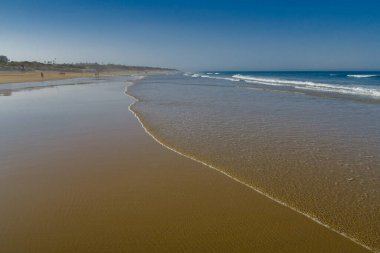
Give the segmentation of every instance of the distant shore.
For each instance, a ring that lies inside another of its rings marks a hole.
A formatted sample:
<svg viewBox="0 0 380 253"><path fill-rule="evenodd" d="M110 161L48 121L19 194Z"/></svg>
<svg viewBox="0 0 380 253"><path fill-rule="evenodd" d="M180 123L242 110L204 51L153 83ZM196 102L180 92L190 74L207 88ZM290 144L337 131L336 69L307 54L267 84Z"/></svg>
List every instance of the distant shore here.
<svg viewBox="0 0 380 253"><path fill-rule="evenodd" d="M105 76L138 75L143 75L161 73L166 72L163 70L145 70L115 71L95 72L97 73L91 72L73 72L51 71L40 71L36 70L34 71L0 71L0 84L9 83L37 82L43 81L68 79L84 77L100 77Z"/></svg>
<svg viewBox="0 0 380 253"><path fill-rule="evenodd" d="M174 69L142 66L131 66L115 64L82 63L75 63L69 64L65 63L61 64L57 64L52 62L46 63L31 61L4 61L0 63L0 84L5 83L41 82L42 81L67 79L85 77L117 76L124 75L143 75L168 72L169 71L175 71Z"/></svg>

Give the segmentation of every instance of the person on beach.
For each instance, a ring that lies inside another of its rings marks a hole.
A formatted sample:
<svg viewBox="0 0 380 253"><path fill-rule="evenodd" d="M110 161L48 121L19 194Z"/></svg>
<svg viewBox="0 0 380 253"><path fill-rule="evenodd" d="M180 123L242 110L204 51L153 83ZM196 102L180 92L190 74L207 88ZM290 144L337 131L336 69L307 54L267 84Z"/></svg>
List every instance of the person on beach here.
<svg viewBox="0 0 380 253"><path fill-rule="evenodd" d="M41 78L44 78L44 75L42 71L41 74Z"/></svg>

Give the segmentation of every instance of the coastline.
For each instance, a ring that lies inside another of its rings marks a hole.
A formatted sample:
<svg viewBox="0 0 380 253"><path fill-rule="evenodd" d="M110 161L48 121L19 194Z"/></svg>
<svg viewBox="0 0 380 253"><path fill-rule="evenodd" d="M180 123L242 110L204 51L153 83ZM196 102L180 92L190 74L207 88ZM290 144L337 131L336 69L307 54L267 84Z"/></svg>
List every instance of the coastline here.
<svg viewBox="0 0 380 253"><path fill-rule="evenodd" d="M176 252L180 251L201 252L366 252L369 251L301 215L261 195L200 163L182 156L158 144L139 123L131 108L136 101L122 92L126 83L110 85L104 83L97 86L63 86L56 89L35 90L21 93L24 104L20 108L30 108L35 114L22 116L13 122L21 129L9 129L9 144L15 144L11 157L0 153L0 162L2 169L0 176L0 199L3 204L0 208L0 250L6 252L102 252L107 251L118 252L135 251ZM19 108L12 108L5 102L10 111L10 121ZM49 119L51 126L37 120L45 117ZM80 125L73 124L77 113L80 120ZM42 93L48 101L37 99ZM25 130L25 136L19 136L20 130ZM36 125L27 124L29 117ZM57 103L62 108L58 110L44 108L57 108ZM20 94L16 92L7 101ZM37 146L33 138L39 141ZM58 121L66 116L65 121Z"/></svg>

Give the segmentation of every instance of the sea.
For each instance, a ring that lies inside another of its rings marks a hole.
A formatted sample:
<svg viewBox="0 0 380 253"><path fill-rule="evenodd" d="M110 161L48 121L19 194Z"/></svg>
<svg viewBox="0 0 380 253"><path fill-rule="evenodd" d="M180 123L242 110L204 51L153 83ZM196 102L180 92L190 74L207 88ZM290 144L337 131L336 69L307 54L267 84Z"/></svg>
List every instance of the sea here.
<svg viewBox="0 0 380 253"><path fill-rule="evenodd" d="M138 116L148 131L165 146L221 172L232 179L313 220L375 251L380 250L380 72L368 71L268 72L227 71L205 71L201 72L178 72L165 75L147 76L128 88L128 93L138 100L131 108Z"/></svg>

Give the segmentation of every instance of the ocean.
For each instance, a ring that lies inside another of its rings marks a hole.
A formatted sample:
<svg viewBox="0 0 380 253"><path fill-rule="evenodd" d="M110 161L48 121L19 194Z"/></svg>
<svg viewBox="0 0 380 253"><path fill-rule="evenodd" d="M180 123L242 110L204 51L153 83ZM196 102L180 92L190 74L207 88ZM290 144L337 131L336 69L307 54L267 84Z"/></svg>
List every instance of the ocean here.
<svg viewBox="0 0 380 253"><path fill-rule="evenodd" d="M195 73L179 73L146 77L128 89L128 93L137 98L138 102L131 108L139 117L148 131L163 144L180 153L206 164L222 173L276 201L353 240L372 249L380 250L380 72L206 72Z"/></svg>
<svg viewBox="0 0 380 253"><path fill-rule="evenodd" d="M338 71L334 72L328 71L311 72L307 71L301 72L296 72L207 72L199 74L186 73L185 75L196 77L244 82L243 87L254 88L286 90L290 92L298 92L312 94L321 94L333 97L341 97L345 96L352 99L363 99L380 100L380 72L348 72Z"/></svg>

